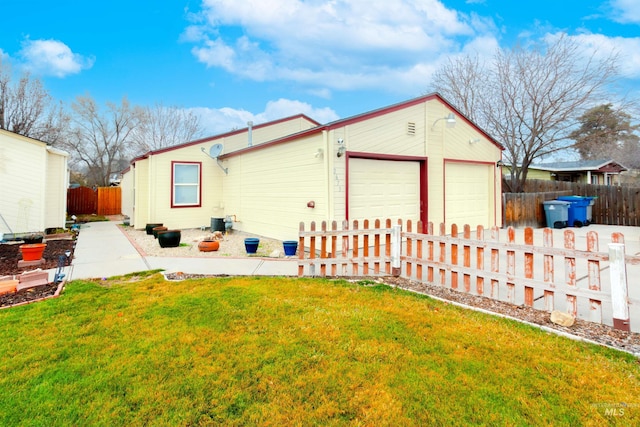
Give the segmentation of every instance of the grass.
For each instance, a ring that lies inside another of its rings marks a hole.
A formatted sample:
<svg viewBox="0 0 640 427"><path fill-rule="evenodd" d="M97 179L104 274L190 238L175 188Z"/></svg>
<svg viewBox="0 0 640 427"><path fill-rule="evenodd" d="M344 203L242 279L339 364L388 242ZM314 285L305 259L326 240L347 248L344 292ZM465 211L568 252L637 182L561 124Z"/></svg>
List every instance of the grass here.
<svg viewBox="0 0 640 427"><path fill-rule="evenodd" d="M515 322L470 311L385 286L319 279L247 278L194 279L180 282L166 282L159 273L70 283L61 298L0 311L0 425L327 425L516 425L640 425L640 369L638 360L627 354L555 336ZM622 415L608 410L622 404L626 405Z"/></svg>

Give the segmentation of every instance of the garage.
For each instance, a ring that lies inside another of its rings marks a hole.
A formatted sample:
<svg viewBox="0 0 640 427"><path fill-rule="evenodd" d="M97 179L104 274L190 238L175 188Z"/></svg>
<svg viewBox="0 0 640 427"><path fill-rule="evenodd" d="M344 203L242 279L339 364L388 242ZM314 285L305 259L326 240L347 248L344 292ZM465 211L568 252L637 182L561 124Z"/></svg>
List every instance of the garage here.
<svg viewBox="0 0 640 427"><path fill-rule="evenodd" d="M487 227L493 225L492 217L494 184L494 164L463 162L456 162L446 161L445 166L445 222L448 227L456 223L460 229L467 223L474 229L478 224Z"/></svg>
<svg viewBox="0 0 640 427"><path fill-rule="evenodd" d="M349 162L348 183L348 204L349 220L376 219L398 219L418 221L420 217L420 173L421 165L419 161L388 160L352 158Z"/></svg>

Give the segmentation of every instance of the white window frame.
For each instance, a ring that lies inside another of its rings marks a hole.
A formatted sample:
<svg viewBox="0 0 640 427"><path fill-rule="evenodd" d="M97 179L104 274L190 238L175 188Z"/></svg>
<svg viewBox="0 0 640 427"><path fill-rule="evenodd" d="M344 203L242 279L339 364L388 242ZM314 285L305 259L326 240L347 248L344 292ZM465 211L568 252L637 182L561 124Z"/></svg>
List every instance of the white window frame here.
<svg viewBox="0 0 640 427"><path fill-rule="evenodd" d="M194 207L201 207L201 182L202 168L200 162L185 162L176 161L172 162L171 185L171 208ZM197 167L197 178L195 182L176 182L177 170L181 166L186 166ZM185 202L176 202L177 191L176 190L181 187L185 188L190 187L195 187L196 200Z"/></svg>

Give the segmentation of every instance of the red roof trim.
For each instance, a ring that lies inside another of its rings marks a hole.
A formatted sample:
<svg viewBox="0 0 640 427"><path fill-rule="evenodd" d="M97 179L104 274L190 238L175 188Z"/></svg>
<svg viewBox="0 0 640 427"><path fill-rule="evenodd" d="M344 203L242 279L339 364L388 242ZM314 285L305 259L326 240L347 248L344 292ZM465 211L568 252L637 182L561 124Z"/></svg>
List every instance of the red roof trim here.
<svg viewBox="0 0 640 427"><path fill-rule="evenodd" d="M232 136L247 132L249 128L245 126L244 128L238 129L228 132L207 137L192 141L153 151L153 150L146 153L133 159L132 162L145 159L152 155L160 154L187 147L208 142L215 140ZM251 126L254 130L297 119L304 119L318 126L321 124L302 113L296 115L287 117Z"/></svg>

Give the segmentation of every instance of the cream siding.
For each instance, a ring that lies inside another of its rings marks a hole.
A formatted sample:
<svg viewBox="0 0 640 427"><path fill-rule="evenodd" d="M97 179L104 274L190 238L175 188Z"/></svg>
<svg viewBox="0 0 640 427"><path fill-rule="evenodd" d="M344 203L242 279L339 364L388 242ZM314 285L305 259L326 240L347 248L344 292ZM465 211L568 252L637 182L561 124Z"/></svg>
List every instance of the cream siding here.
<svg viewBox="0 0 640 427"><path fill-rule="evenodd" d="M255 125L252 129L252 145L255 146L285 136L309 129L318 125L301 117L294 118L273 124L265 125ZM249 134L248 129L244 129L242 132L217 139L215 142L223 144L224 148L223 153L226 154L249 147Z"/></svg>
<svg viewBox="0 0 640 427"><path fill-rule="evenodd" d="M45 205L46 204L44 215L44 228L65 228L68 180L67 153L55 149L49 148L47 151L47 162L48 166L46 175Z"/></svg>
<svg viewBox="0 0 640 427"><path fill-rule="evenodd" d="M424 115L425 105L422 104L386 114L382 116L374 117L333 130L335 141L340 138L344 139L347 150L357 152L404 155L405 156L425 156L424 139L425 132ZM409 134L407 130L409 123L415 123L415 134Z"/></svg>
<svg viewBox="0 0 640 427"><path fill-rule="evenodd" d="M131 173L131 167L127 173L123 174L120 184L121 192L121 208L122 214L127 216L131 219L134 215L134 180L135 176L134 173Z"/></svg>
<svg viewBox="0 0 640 427"><path fill-rule="evenodd" d="M224 181L225 215L234 215L236 219L235 228L260 235L289 240L297 238L299 222L320 221L327 219L328 211L325 176L327 158L323 155L316 155L322 146L322 134L289 143L278 144L268 149L249 152L241 156L235 156L228 159L229 174ZM315 202L315 207L311 208L306 205L310 202Z"/></svg>
<svg viewBox="0 0 640 427"><path fill-rule="evenodd" d="M0 221L0 233L10 233L44 232L45 228L64 226L66 205L67 169L66 165L67 153L57 150L48 151L46 143L5 131L0 130L0 208L0 213L5 221Z"/></svg>
<svg viewBox="0 0 640 427"><path fill-rule="evenodd" d="M136 162L131 168L129 173L133 173L133 190L134 198L133 214L131 217L131 225L137 228L144 228L147 223L156 222L155 218L153 218L149 210L150 191L149 184L149 159L145 159Z"/></svg>

